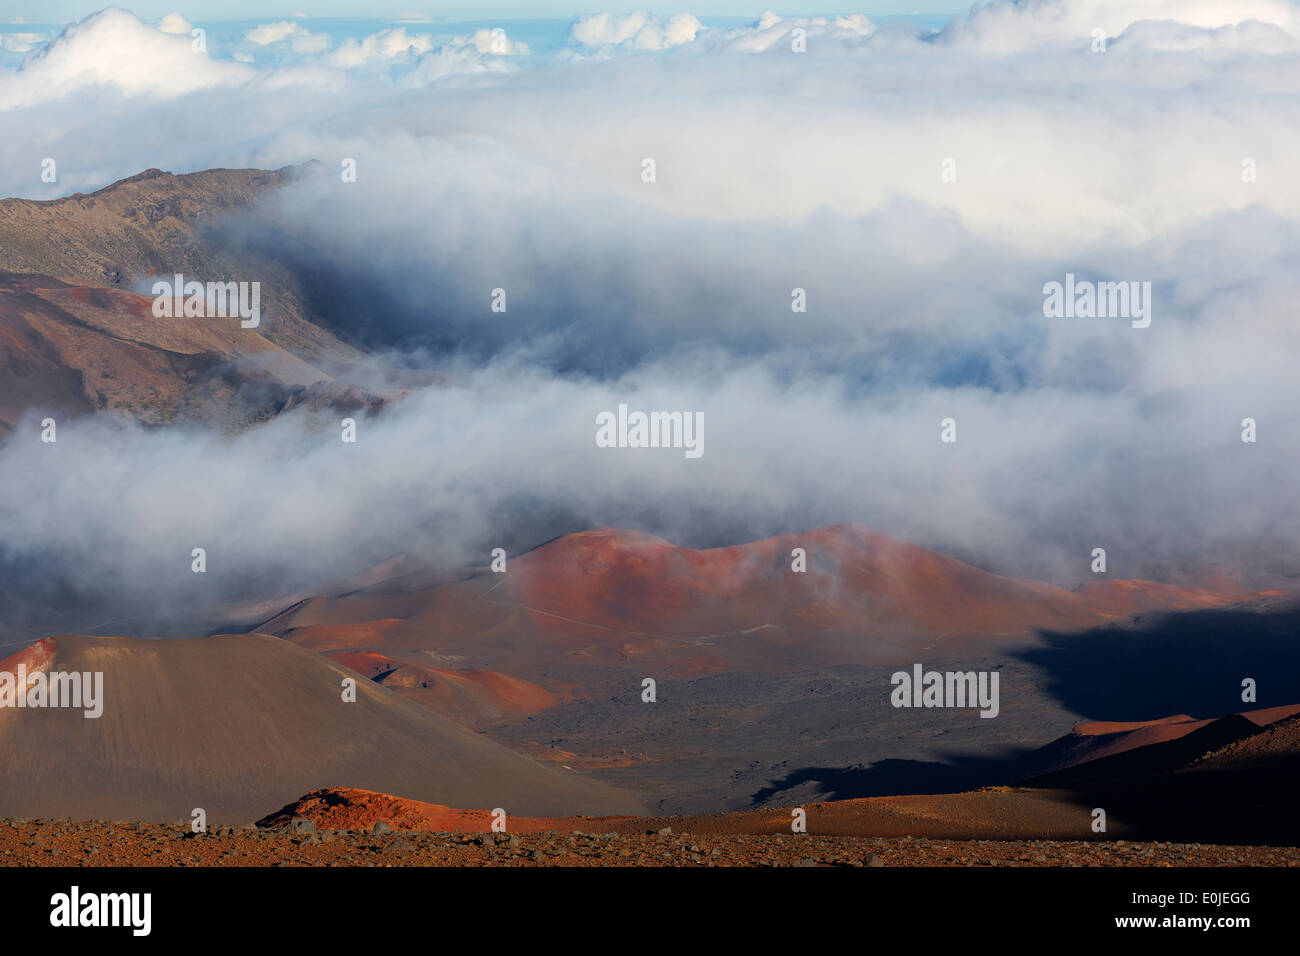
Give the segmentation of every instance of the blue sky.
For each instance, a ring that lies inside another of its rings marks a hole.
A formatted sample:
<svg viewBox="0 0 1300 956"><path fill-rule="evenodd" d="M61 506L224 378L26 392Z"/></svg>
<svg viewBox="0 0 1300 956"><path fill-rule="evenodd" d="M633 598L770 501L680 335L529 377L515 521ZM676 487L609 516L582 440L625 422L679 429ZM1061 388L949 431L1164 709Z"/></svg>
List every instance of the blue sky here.
<svg viewBox="0 0 1300 956"><path fill-rule="evenodd" d="M515 18L555 18L595 12L628 12L641 9L664 13L690 12L700 16L757 16L769 6L778 13L805 15L858 12L873 16L908 14L948 14L967 10L971 4L941 0L863 0L857 3L828 0L793 0L765 5L755 0L707 0L666 5L570 0L500 0L490 3L455 0L451 2L422 2L418 0L378 0L372 3L355 0L218 0L146 2L109 4L73 0L0 0L0 20L7 22L20 17L33 24L76 20L106 5L127 7L143 18L154 19L175 11L192 21L205 20L297 17L304 13L311 17L342 17L387 18L418 12L437 19L479 20L485 16Z"/></svg>
<svg viewBox="0 0 1300 956"><path fill-rule="evenodd" d="M284 62L285 44L262 47L247 42L248 33L258 26L293 21L301 31L327 38L331 49L349 42L357 42L399 26L441 44L483 29L503 28L512 40L526 44L528 55L544 61L571 47L570 29L586 10L580 6L560 15L544 0L509 0L499 8L471 7L467 4L417 7L405 0L382 12L371 11L366 17L348 13L342 0L333 0L315 5L289 0L272 4L208 3L219 8L215 17L204 16L200 9L172 6L173 0L165 0L166 5L153 10L136 6L122 7L152 26L170 13L179 13L188 24L205 28L208 55L217 60L241 59L246 62ZM0 68L15 69L56 37L70 24L81 21L104 7L72 9L84 0L53 0L31 16L11 12L20 0L0 0ZM763 9L729 14L686 8L673 11L692 14L707 28L730 29L757 24ZM877 25L903 20L921 30L938 30L951 19L952 13L889 13L886 5L869 15ZM810 15L833 19L836 13L822 10ZM57 19L58 10L65 6L70 10L66 19ZM247 6L256 8L249 16L236 15ZM469 9L467 17L456 17L456 10ZM622 11L596 9L623 17ZM661 20L674 14L658 14Z"/></svg>

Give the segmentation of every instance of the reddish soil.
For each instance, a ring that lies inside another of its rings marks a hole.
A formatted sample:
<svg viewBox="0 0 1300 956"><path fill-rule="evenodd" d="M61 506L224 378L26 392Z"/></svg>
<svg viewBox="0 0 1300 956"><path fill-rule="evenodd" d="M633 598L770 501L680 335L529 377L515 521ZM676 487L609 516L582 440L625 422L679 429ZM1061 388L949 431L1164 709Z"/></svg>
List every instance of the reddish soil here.
<svg viewBox="0 0 1300 956"><path fill-rule="evenodd" d="M558 660L643 667L678 676L714 673L724 669L772 669L835 663L895 663L915 660L918 641L933 655L968 658L1010 638L1030 639L1038 629L1082 630L1154 610L1191 610L1222 606L1256 597L1235 587L1214 591L1140 581L1109 581L1072 592L1046 583L998 576L947 556L853 525L843 525L706 551L680 548L652 535L607 528L567 535L510 559L504 574L481 571L463 579L421 585L397 580L336 598L319 598L296 605L259 628L319 651L368 649L392 656L423 650L534 680ZM799 547L807 553L807 572L791 571L791 551Z"/></svg>
<svg viewBox="0 0 1300 956"><path fill-rule="evenodd" d="M455 670L431 667L405 660L400 660L372 651L333 651L326 654L331 659L436 712L470 726L479 726L506 718L530 716L556 705L566 698L526 681L488 670L477 669Z"/></svg>
<svg viewBox="0 0 1300 956"><path fill-rule="evenodd" d="M1163 727L1188 723L1199 723L1196 719L1186 715L1180 714L1154 720L1146 721L1123 722L1115 721L1097 721L1082 723L1073 728L1072 733L1081 736L1093 736L1132 732L1137 730L1156 727Z"/></svg>
<svg viewBox="0 0 1300 956"><path fill-rule="evenodd" d="M382 645L390 631L403 625L400 619L391 618L368 621L361 624L339 625L319 625L291 628L280 635L293 643L310 650L325 651L340 647L359 649Z"/></svg>
<svg viewBox="0 0 1300 956"><path fill-rule="evenodd" d="M1100 838L1092 830L1091 804L1072 791L1011 787L992 787L964 793L878 797L803 804L804 829L810 835L969 840L1072 840ZM317 828L369 829L379 822L403 830L489 832L492 820L489 810L461 810L353 788L327 788L307 795L257 822L262 827L284 826L296 819L309 820ZM506 817L510 832L566 831L575 830L636 834L670 827L675 831L706 835L779 835L792 833L793 807L701 815L577 817L564 818ZM1138 839L1144 834L1117 811L1108 821L1104 839ZM1240 755L1220 752L1207 758L1226 764Z"/></svg>
<svg viewBox="0 0 1300 956"><path fill-rule="evenodd" d="M1094 842L900 839L809 835L706 835L683 832L597 833L579 828L532 833L393 832L385 834L331 829L305 833L247 827L193 834L184 826L32 820L0 820L0 866L178 867L183 866L576 866L580 867L743 866L1300 866L1300 849L1167 843Z"/></svg>
<svg viewBox="0 0 1300 956"><path fill-rule="evenodd" d="M994 787L963 793L882 797L805 804L798 807L691 816L505 817L505 832L492 832L492 810L455 808L358 788L317 789L253 824L215 826L194 835L183 821L168 825L38 820L0 820L0 865L174 866L275 865L348 866L819 866L1050 866L1300 866L1300 847L1246 846L1227 838L1216 844L1138 840L1190 808L1192 833L1204 830L1206 820L1260 820L1259 835L1274 843L1294 837L1288 788L1295 783L1294 756L1300 749L1300 713L1259 728L1256 722L1296 708L1273 708L1247 716L1231 715L1208 723L1179 717L1145 723L1118 736L1193 723L1204 726L1190 734L1074 768L1084 775L1084 790ZM1112 767L1123 760L1126 778L1151 762L1155 776L1138 775L1109 790L1085 783L1090 769ZM1093 807L1099 802L1109 809L1105 833L1092 832ZM1197 748L1216 737L1217 730L1228 733L1229 743L1205 753ZM1183 763L1163 772L1172 746ZM806 832L791 832L798 819Z"/></svg>
<svg viewBox="0 0 1300 956"><path fill-rule="evenodd" d="M1048 745L1042 753L1049 756L1044 765L1044 769L1060 770L1124 753L1134 752L1148 746L1180 740L1225 718L1199 719L1181 714L1150 721L1131 722L1097 721L1077 725L1070 734ZM1229 716L1246 719L1238 722L1241 734L1251 733L1252 727L1261 728L1300 713L1300 705L1286 705L1244 712Z"/></svg>
<svg viewBox="0 0 1300 956"><path fill-rule="evenodd" d="M1080 587L1075 593L1089 601L1094 606L1116 616L1127 617L1154 610L1168 610L1187 611L1220 607L1228 600L1246 600L1257 596L1236 587L1227 587L1221 591L1183 587L1150 581L1121 579L1094 582Z"/></svg>
<svg viewBox="0 0 1300 956"><path fill-rule="evenodd" d="M1253 735L1231 743L1202 757L1192 765L1194 769L1205 769L1230 768L1243 764L1256 765L1267 765L1273 763L1283 766L1293 761L1300 748L1300 708L1289 708L1292 712L1290 716L1272 723Z"/></svg>
<svg viewBox="0 0 1300 956"><path fill-rule="evenodd" d="M968 793L870 798L806 804L804 809L807 833L820 836L937 837L962 840L1047 838L1064 840L1088 837L1091 818L1067 793L1016 788L989 788ZM328 788L313 792L257 822L262 827L285 826L295 819L309 820L317 828L368 829L381 822L400 830L490 832L492 819L490 810L462 810L354 788ZM506 817L510 832L566 831L575 830L637 834L670 826L674 831L713 835L778 835L792 833L792 808L780 808L706 815L648 817L626 816L550 818ZM1112 838L1133 835L1117 820L1108 831Z"/></svg>
<svg viewBox="0 0 1300 956"><path fill-rule="evenodd" d="M492 810L464 810L353 788L329 788L312 792L257 822L259 827L270 828L288 825L293 819L308 819L319 829L368 830L381 821L396 829L412 831L451 831L490 832L492 828ZM532 832L560 828L566 822L563 818L507 817L508 828L513 832ZM586 818L572 818L569 823Z"/></svg>
<svg viewBox="0 0 1300 956"><path fill-rule="evenodd" d="M0 671L6 671L12 674L16 674L19 667L25 665L29 674L39 670L44 670L49 664L53 657L55 648L55 641L51 638L43 638L0 660Z"/></svg>

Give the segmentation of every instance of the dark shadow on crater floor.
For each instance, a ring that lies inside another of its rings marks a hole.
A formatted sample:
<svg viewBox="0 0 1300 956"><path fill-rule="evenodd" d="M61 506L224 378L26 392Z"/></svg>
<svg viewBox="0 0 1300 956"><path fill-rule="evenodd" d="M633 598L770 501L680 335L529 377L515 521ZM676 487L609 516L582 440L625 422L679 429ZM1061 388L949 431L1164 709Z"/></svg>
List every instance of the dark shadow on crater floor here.
<svg viewBox="0 0 1300 956"><path fill-rule="evenodd" d="M809 766L794 771L753 793L750 804L756 808L768 805L781 805L785 799L782 795L797 791L805 798L830 801L902 794L935 794L957 792L1008 782L1014 775L1018 757L1001 757L983 758L964 755L950 763L891 758L854 766L842 767Z"/></svg>
<svg viewBox="0 0 1300 956"><path fill-rule="evenodd" d="M1045 646L1016 651L1013 656L1043 669L1048 683L1043 687L1067 708L1099 720L1130 721L1155 719L1182 712L1197 717L1215 717L1257 708L1300 703L1300 608L1290 607L1273 610L1237 609L1170 614L1138 620L1136 624L1076 633L1044 633ZM1247 676L1256 680L1258 696L1255 703L1241 701L1242 682Z"/></svg>

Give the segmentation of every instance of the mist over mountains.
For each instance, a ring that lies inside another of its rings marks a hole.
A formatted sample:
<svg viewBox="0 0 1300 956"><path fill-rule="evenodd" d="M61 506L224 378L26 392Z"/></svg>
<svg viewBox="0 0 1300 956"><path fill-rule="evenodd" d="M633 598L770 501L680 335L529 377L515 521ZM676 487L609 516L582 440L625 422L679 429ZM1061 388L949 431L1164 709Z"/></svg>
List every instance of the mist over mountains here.
<svg viewBox="0 0 1300 956"><path fill-rule="evenodd" d="M715 546L852 521L1006 572L1073 587L1088 579L1091 550L1106 547L1112 574L1200 583L1223 572L1256 587L1284 584L1294 571L1300 516L1291 487L1300 447L1295 421L1300 187L1295 102L1300 61L1293 5L1043 0L982 8L939 31L850 17L798 22L767 14L742 28L616 17L577 23L555 52L480 35L424 40L416 27L351 46L310 40L310 25L265 31L233 48L194 52L190 36L112 8L89 16L0 76L0 122L22 134L0 139L0 193L35 201L92 191L147 170L280 169L317 160L317 170L243 202L241 187L222 187L185 248L160 246L148 262L105 246L87 270L0 244L0 268L92 283L94 269L123 268L126 292L146 291L148 273L208 265L226 279L261 281L272 304L260 334L323 376L310 396L299 379L252 398L242 379L237 413L163 423L133 413L60 418L57 445L39 442L40 401L14 415L0 452L0 553L11 593L81 594L94 612L134 614L181 599L202 606L315 592L401 553L441 566L482 565L493 546L516 552L565 532L603 526L639 528L685 546ZM708 449L699 461L652 449L612 452L594 444L596 416L619 405L704 412ZM1043 317L1043 287L1066 277L1153 283L1153 323ZM199 184L183 178L175 193L95 213L121 221L171 202L181 222ZM359 418L357 445L339 443L340 395ZM0 232L12 237L31 213L7 205ZM191 548L208 549L209 574L190 574ZM90 411L122 410L110 388ZM1241 442L1243 418L1258 422L1258 442ZM939 442L945 418L956 420L957 443ZM57 182L41 181L43 158L57 161ZM507 311L492 312L493 289L506 291ZM793 289L806 292L807 311L791 311ZM793 29L805 31L806 52L792 52ZM1094 28L1107 34L1105 53L1092 51Z"/></svg>

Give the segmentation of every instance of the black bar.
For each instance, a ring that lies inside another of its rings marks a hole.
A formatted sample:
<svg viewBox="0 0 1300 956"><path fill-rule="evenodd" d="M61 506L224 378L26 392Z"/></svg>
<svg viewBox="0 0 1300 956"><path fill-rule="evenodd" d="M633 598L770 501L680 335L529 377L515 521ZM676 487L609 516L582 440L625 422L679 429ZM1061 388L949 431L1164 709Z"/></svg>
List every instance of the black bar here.
<svg viewBox="0 0 1300 956"><path fill-rule="evenodd" d="M920 944L938 934L960 933L964 939L1092 939L1181 940L1198 935L1229 945L1251 933L1279 934L1293 924L1298 875L1294 869L1196 868L857 868L672 869L664 868L501 868L200 868L150 869L37 868L0 870L0 893L5 901L7 942L77 935L84 941L245 943L250 944L395 940L408 931L432 944L447 945L466 932L500 940L504 931L524 946L571 940L579 933L588 940L652 944L718 935L732 943L748 938L765 947L786 933L812 944L848 930L866 943L898 931ZM52 897L76 885L82 893L150 893L149 936L135 937L130 927L52 927ZM1249 926L1161 926L1162 920L1248 918ZM1154 927L1118 926L1116 920L1154 917Z"/></svg>

